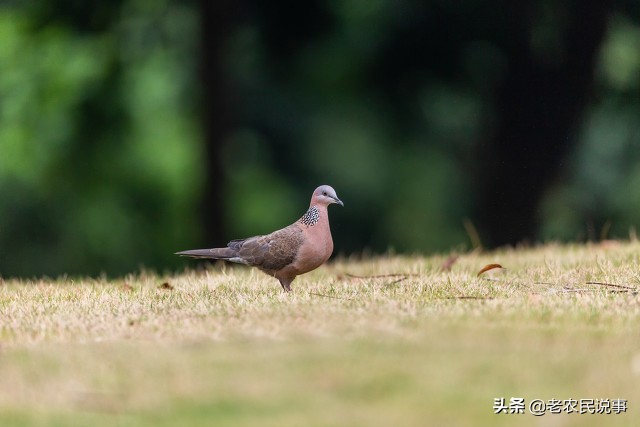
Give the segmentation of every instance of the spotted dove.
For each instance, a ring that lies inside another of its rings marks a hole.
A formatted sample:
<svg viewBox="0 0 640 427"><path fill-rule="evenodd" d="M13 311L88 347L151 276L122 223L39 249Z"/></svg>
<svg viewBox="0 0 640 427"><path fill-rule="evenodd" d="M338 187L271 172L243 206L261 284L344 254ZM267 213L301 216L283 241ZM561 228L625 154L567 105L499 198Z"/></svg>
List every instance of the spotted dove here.
<svg viewBox="0 0 640 427"><path fill-rule="evenodd" d="M299 220L286 227L268 234L230 241L226 248L218 248L191 250L175 253L179 255L197 258L220 259L256 267L279 280L281 285L286 292L292 291L290 285L296 276L312 271L328 260L333 250L333 244L328 217L328 205L336 203L344 207L343 202L338 198L334 189L326 184L315 189L312 195L309 208Z"/></svg>

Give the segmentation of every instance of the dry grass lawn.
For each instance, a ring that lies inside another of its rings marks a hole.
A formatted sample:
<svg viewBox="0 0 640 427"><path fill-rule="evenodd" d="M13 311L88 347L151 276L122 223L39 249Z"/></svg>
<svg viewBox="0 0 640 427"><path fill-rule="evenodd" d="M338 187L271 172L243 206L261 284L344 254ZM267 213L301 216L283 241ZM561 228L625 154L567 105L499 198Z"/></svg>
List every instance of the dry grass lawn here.
<svg viewBox="0 0 640 427"><path fill-rule="evenodd" d="M636 426L640 414L640 242L609 242L598 245L552 245L484 253L463 253L454 261L447 255L340 260L295 280L292 294L284 294L276 280L254 270L221 266L166 276L144 273L116 280L74 279L0 280L0 426L352 426L493 425L556 426ZM627 399L627 413L602 415L556 414L493 414L495 397L534 399ZM483 267L496 262L504 266L476 275Z"/></svg>

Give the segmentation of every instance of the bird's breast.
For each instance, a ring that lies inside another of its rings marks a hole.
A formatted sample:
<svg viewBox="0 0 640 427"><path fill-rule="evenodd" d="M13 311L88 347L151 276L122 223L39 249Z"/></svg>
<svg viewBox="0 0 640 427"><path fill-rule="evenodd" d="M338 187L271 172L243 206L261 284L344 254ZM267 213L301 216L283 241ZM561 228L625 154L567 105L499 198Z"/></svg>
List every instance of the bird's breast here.
<svg viewBox="0 0 640 427"><path fill-rule="evenodd" d="M328 224L323 224L319 223L304 230L305 236L304 242L300 247L294 263L296 268L300 272L297 274L302 274L312 270L318 267L328 260L333 251L333 243Z"/></svg>

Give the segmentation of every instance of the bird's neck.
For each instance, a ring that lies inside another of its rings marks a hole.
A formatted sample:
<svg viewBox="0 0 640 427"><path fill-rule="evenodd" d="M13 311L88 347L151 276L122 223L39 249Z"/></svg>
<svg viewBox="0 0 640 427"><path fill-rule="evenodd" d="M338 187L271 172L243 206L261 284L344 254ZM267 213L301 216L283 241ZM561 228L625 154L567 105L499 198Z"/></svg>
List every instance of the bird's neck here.
<svg viewBox="0 0 640 427"><path fill-rule="evenodd" d="M326 207L312 204L307 211L299 220L300 223L307 226L313 226L319 223L322 218L326 216Z"/></svg>

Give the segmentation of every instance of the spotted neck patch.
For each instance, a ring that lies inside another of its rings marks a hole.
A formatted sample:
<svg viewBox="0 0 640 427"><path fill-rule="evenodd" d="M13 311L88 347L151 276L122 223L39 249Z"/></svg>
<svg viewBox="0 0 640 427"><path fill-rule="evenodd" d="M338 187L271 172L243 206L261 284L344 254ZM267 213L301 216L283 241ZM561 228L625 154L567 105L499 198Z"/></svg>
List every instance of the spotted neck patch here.
<svg viewBox="0 0 640 427"><path fill-rule="evenodd" d="M311 206L305 214L300 218L299 222L307 226L312 226L318 223L320 216L319 209L315 206Z"/></svg>

